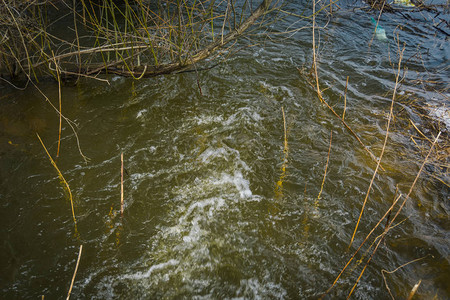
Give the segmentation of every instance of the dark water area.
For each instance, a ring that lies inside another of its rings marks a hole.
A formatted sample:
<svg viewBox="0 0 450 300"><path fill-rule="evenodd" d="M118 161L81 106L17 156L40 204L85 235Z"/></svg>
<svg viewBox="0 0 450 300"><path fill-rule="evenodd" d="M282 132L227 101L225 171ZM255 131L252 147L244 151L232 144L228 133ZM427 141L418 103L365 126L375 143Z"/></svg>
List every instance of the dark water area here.
<svg viewBox="0 0 450 300"><path fill-rule="evenodd" d="M449 15L404 8L403 13L384 13L378 22L385 30L386 37L376 35L370 18L378 19L378 12L362 9L364 3L344 1L329 15L322 13L317 16L318 32L319 76L324 98L340 115L343 111L346 80L348 75L345 121L378 158L383 145L399 55L396 37L403 48L402 82L399 86L387 145L382 162L383 168L376 177L351 250L347 251L376 164L328 108L318 100L309 73L312 62L312 33L310 21L291 16L272 26L273 40L258 36L239 42L240 51L225 62L210 70L138 80L109 76L110 84L82 79L77 86L64 85L62 89L62 112L75 123L81 151L90 159L85 162L80 152L75 134L67 122L63 122L60 155L56 162L72 191L77 225L75 231L68 194L37 137L38 132L52 156L56 159L59 119L58 114L32 86L22 91L5 86L0 87L0 254L0 299L56 299L66 297L74 271L80 244L83 249L72 292L72 299L317 299L329 288L352 254L391 205L396 193L407 194L432 143L425 142L419 145L411 138L419 135L410 124L410 119L431 140L439 132L427 123L412 104L434 108L426 111L443 132L439 144L448 144L449 117L448 66L450 51L447 36L435 27L450 31L432 21L443 19L449 22ZM414 299L450 299L450 249L448 160L438 161L433 154L398 218L373 257L353 294L353 299L391 299L386 284L395 298L406 299L413 286L422 280ZM384 220L330 293L328 299L346 298L371 253L368 249L374 238L384 232ZM38 85L54 105L58 105L58 86L51 81ZM285 11L310 14L310 2L287 3ZM121 152L124 156L124 215L120 215ZM331 149L326 177L321 190L332 131ZM280 35L275 33L303 27L296 32ZM287 149L285 145L283 110L285 114Z"/></svg>

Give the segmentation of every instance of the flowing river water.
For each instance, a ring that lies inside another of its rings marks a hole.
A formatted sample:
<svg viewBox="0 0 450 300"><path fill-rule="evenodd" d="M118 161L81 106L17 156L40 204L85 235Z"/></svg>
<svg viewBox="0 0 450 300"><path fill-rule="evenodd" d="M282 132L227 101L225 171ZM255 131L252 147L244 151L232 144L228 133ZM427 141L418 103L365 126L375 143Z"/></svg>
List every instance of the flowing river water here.
<svg viewBox="0 0 450 300"><path fill-rule="evenodd" d="M342 2L332 16L318 15L318 26L328 26L320 31L319 58L319 76L324 98L341 115L344 109L344 92L348 75L345 120L377 158L382 149L395 79L398 51L394 36L398 33L401 47L405 42L404 67L408 68L404 81L399 87L388 142L379 173L376 177L353 246L347 251L376 164L343 125L318 98L308 75L312 61L312 33L309 27L272 40L256 36L251 42L241 40L241 50L225 62L209 70L133 81L115 76L109 77L110 84L82 79L77 86L64 85L62 89L62 109L65 116L75 122L81 150L90 159L86 164L80 154L76 137L67 123L63 123L60 155L56 162L72 191L77 225L75 232L68 195L37 137L38 132L52 156L56 159L59 119L54 110L33 87L21 91L2 86L0 107L0 238L0 299L59 299L67 296L81 243L83 249L72 292L72 299L316 299L329 288L354 251L391 205L398 186L398 193L407 194L431 145L425 140L418 149L411 136L419 136L409 119L431 140L437 135L412 107L413 100L438 108L434 118L444 131L441 142L448 138L448 65L450 53L447 36L430 25L432 14L427 12L407 12L413 19L407 19L398 14L384 14L380 20L388 39L373 37L372 17L377 18L377 13L358 9L362 3ZM353 295L354 299L390 299L388 288L395 298L405 299L414 285L421 280L416 299L448 299L450 295L449 188L448 171L439 169L435 163L425 168L403 210L370 262ZM328 295L330 299L346 298L371 252L366 252L372 238ZM40 88L56 106L59 89L54 82L42 82ZM124 215L120 216L121 152L124 157ZM285 20L297 29L310 22L290 16ZM295 2L285 9L299 14L308 3ZM322 186L332 131L332 138L326 177ZM373 237L382 233L384 221Z"/></svg>

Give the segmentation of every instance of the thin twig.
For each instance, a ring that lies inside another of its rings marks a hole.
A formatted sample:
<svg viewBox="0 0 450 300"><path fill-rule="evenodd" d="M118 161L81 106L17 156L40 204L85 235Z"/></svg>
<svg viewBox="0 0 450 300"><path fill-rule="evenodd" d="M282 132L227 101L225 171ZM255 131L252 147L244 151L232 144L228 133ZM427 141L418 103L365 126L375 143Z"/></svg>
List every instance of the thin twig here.
<svg viewBox="0 0 450 300"><path fill-rule="evenodd" d="M289 152L287 136L287 132L285 114L284 107L282 107L283 122L284 134L284 145L283 152L284 156L283 161L281 168L281 172L278 182L277 180L275 191L277 198L282 198L283 196L283 185L284 179L286 175L286 170L288 159Z"/></svg>
<svg viewBox="0 0 450 300"><path fill-rule="evenodd" d="M317 67L316 47L315 42L315 15L316 17L315 10L315 6L316 2L317 1L313 0L313 13L312 32L312 36L313 56L313 60L315 76L316 83L317 95L320 101L323 102L324 102L319 85L319 81Z"/></svg>
<svg viewBox="0 0 450 300"><path fill-rule="evenodd" d="M75 278L78 268L81 256L82 250L83 245L80 245L80 247L77 261L74 273L72 279L71 283L66 300L69 300L70 296L73 286Z"/></svg>
<svg viewBox="0 0 450 300"><path fill-rule="evenodd" d="M124 171L123 158L123 153L121 153L121 216L123 216L124 206L124 201L123 184L123 175Z"/></svg>
<svg viewBox="0 0 450 300"><path fill-rule="evenodd" d="M387 124L386 132L384 141L380 156L378 160L377 165L374 172L367 191L355 228L353 232L349 247L350 248L353 242L355 236L366 204L374 181L381 163L382 158L384 154L388 139L391 120L393 116L393 107L395 102L395 98L400 75L401 63L405 46L404 46L399 55L398 67L394 89L393 95L392 97L389 115L388 119Z"/></svg>
<svg viewBox="0 0 450 300"><path fill-rule="evenodd" d="M407 299L407 300L411 300L417 291L417 290L420 285L422 280L418 280L420 281L416 283L412 289Z"/></svg>
<svg viewBox="0 0 450 300"><path fill-rule="evenodd" d="M57 64L56 60L54 60L55 63L56 73L58 84L58 89L59 109L59 133L58 138L57 153L56 157L58 158L59 157L60 145L61 140L62 120L62 104L61 87L61 83L60 76L59 67Z"/></svg>
<svg viewBox="0 0 450 300"><path fill-rule="evenodd" d="M347 94L348 84L349 76L347 76L345 88L344 93L344 107L342 116L342 120L346 119L345 118L346 109L347 101Z"/></svg>
<svg viewBox="0 0 450 300"><path fill-rule="evenodd" d="M330 132L330 139L328 152L327 159L326 163L325 168L324 174L320 190L316 201L317 203L320 198L323 190L323 188L327 173L327 169L329 164L330 155L331 151L332 139L332 129Z"/></svg>
<svg viewBox="0 0 450 300"><path fill-rule="evenodd" d="M378 159L375 156L365 145L358 136L349 126L335 111L327 102L323 100L323 102L327 107L342 123L347 129L356 139L363 148L370 156L374 162L378 163ZM384 169L382 165L380 163L380 167L384 172Z"/></svg>
<svg viewBox="0 0 450 300"><path fill-rule="evenodd" d="M384 237L389 231L392 227L392 225L406 203L422 171L424 166L428 159L441 133L440 131L438 135L432 145L422 165L407 195L402 203L399 208L396 214L388 225L386 229L384 231L371 256L367 262L364 268L361 272L350 293L349 294L347 299L349 298L356 287L356 286L363 274L367 266L370 262L375 253ZM415 290L414 293L410 294L411 298L412 298L413 294L414 296Z"/></svg>
<svg viewBox="0 0 450 300"><path fill-rule="evenodd" d="M286 123L284 107L282 107L283 120L284 130L284 152L288 152L288 145L287 134Z"/></svg>
<svg viewBox="0 0 450 300"><path fill-rule="evenodd" d="M360 250L370 237L372 234L378 227L385 218L389 215L396 204L399 200L401 198L402 194L400 194L395 200L388 210L386 212L380 219L378 222L367 235L363 242L360 245L352 255L346 264L342 269L330 287L320 298L321 299L328 294L335 285L342 275L347 268L353 260L355 256L359 253Z"/></svg>
<svg viewBox="0 0 450 300"><path fill-rule="evenodd" d="M38 133L36 133L37 136L40 142L49 158L51 162L51 163L58 173L59 176L61 180L64 184L68 193L69 193L69 199L71 203L72 214L75 226L75 229L77 224L74 211L73 199L71 191L69 186L67 182L61 172L57 166L55 162L52 158L44 144Z"/></svg>
<svg viewBox="0 0 450 300"><path fill-rule="evenodd" d="M427 257L431 255L429 254L426 255L426 256L416 259L415 259L404 264L391 271L388 271L384 269L381 270L382 276L386 287L389 293L393 300L395 300L387 283L386 277L385 277L384 273L388 274L392 274L399 270L400 269L410 264L421 260L426 258Z"/></svg>
<svg viewBox="0 0 450 300"><path fill-rule="evenodd" d="M77 125L72 121L63 115L62 115L58 109L50 100L38 87L31 79L32 78L28 77L29 81L38 91L51 106L56 112L64 118L71 128L74 134L76 139L79 152L82 157L86 163L90 160L87 156L84 155L81 149L79 138L73 124Z"/></svg>

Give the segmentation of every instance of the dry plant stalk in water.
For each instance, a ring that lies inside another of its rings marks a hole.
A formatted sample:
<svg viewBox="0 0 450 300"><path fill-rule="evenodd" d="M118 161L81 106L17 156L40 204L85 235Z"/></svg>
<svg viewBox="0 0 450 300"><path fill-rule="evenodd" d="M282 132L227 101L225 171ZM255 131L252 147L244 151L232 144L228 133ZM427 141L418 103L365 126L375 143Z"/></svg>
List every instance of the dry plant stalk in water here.
<svg viewBox="0 0 450 300"><path fill-rule="evenodd" d="M83 245L80 245L79 252L76 265L73 276L71 282L71 283L66 300L69 300L70 298L71 293L75 279L76 275L79 265L82 252L82 249Z"/></svg>
<svg viewBox="0 0 450 300"><path fill-rule="evenodd" d="M391 102L391 104L387 124L385 137L382 149L375 169L366 194L357 222L355 226L349 246L350 249L354 239L366 204L374 181L381 163L386 147L389 134L390 125L393 114L393 110L397 88L399 83L399 79L402 59L405 48L405 45L402 50L399 49L399 58L395 84Z"/></svg>
<svg viewBox="0 0 450 300"><path fill-rule="evenodd" d="M66 180L57 166L55 162L49 153L42 140L38 133L36 133L37 136L39 140L50 160L52 165L56 170L61 181L64 183L65 189L68 192L71 205L72 214L75 227L75 231L77 234L77 224L74 209L72 193L68 184Z"/></svg>

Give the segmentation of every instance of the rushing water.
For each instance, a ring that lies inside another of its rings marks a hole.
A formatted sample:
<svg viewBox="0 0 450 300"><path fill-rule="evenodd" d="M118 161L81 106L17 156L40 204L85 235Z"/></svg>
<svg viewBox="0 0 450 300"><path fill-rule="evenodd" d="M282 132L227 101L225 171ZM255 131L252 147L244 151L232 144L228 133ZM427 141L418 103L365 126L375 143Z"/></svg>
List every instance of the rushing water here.
<svg viewBox="0 0 450 300"><path fill-rule="evenodd" d="M397 185L403 195L408 192L426 153L418 151L410 137L415 132L400 118L409 118L420 125L421 118L403 101L395 106L396 116L383 160L384 170L376 178L352 250L347 250L361 207L376 165L336 117L317 99L315 91L307 82L312 57L311 30L306 28L283 39L244 49L224 63L210 70L199 72L200 92L195 72L133 81L111 76L109 84L83 80L75 87L68 85L62 89L64 115L76 123L81 150L90 160L85 164L78 148L76 137L66 122L63 126L60 156L56 163L71 187L78 227L75 233L68 196L34 132L39 133L51 154L56 157L58 133L58 115L32 87L24 91L2 88L0 108L0 174L1 224L0 299L58 299L67 295L81 243L83 250L72 293L74 299L301 299L317 298L329 288L356 248L392 203ZM349 75L345 120L378 157L382 147L395 77L395 64L398 60L394 32L407 44L404 56L409 71L398 93L439 105L444 110L440 122L448 121L448 94L431 91L426 84L413 84L416 78L437 80L444 86L449 79L447 66L449 59L448 37L435 30L436 37L430 38L429 13L409 12L414 19L409 21L397 14L384 14L380 21L386 32L387 41L376 37L368 47L374 30L369 18L377 13L352 8L355 3L342 3L342 8L328 18L319 14L318 25L329 24L320 33L320 55L319 76L325 99L341 114L346 79ZM416 295L417 299L450 298L449 189L426 168L396 223L403 221L390 232L380 246L356 288L354 297L358 299L390 299L381 271L392 271L403 264L423 258L384 276L394 297L406 298L414 284L422 280ZM363 266L352 264L330 293L330 298L346 297ZM124 216L120 216L121 152L124 156ZM42 83L41 89L56 104L58 91L54 83ZM319 198L332 131L330 158L322 193ZM299 28L310 23L290 17L287 21ZM298 12L305 4L295 3L285 9ZM283 108L285 114L287 149L284 143ZM356 259L370 256L365 246ZM437 133L421 127L430 139ZM437 178L448 181L445 173ZM404 28L394 31L398 23Z"/></svg>

